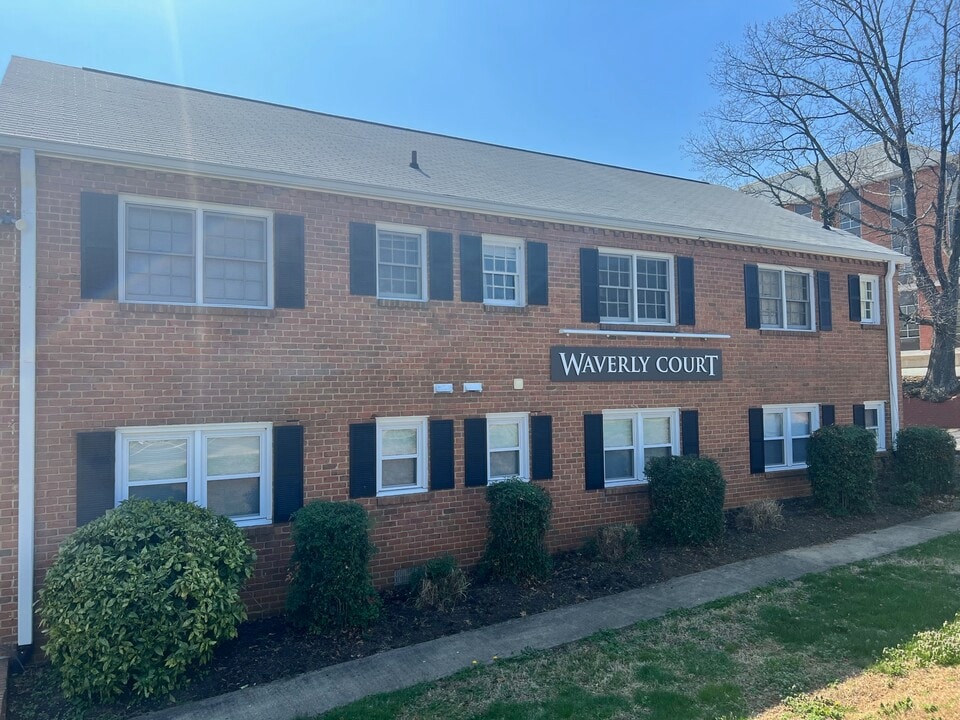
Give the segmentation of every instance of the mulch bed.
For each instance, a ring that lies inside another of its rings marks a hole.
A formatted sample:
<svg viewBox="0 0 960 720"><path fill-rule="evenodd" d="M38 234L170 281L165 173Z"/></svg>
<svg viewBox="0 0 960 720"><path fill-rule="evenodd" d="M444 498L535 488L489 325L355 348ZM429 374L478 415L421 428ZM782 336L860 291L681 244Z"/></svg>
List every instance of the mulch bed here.
<svg viewBox="0 0 960 720"><path fill-rule="evenodd" d="M49 720L83 717L100 720L133 717L175 703L184 703L272 681L387 650L640 587L725 564L793 548L817 544L901 523L927 514L957 509L959 501L953 497L927 498L915 509L881 504L873 515L837 518L820 513L807 499L784 503L785 527L754 532L738 531L730 524L722 540L711 546L691 548L661 546L649 542L638 561L619 563L603 562L584 552L575 551L556 556L552 578L541 584L526 587L503 583L476 583L468 590L468 600L449 613L416 610L407 592L392 589L383 593L384 604L381 619L367 631L307 636L278 617L247 622L240 627L239 637L220 646L211 664L191 678L191 683L171 699L94 706L79 716L76 704L63 699L57 690L55 676L47 664L35 661L11 678L9 712L10 720L41 718Z"/></svg>

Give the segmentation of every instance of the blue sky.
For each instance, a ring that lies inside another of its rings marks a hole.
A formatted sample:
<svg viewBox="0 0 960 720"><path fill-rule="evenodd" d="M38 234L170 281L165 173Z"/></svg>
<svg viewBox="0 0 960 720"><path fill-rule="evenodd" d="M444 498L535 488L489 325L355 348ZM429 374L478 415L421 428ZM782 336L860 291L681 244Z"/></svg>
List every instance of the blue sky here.
<svg viewBox="0 0 960 720"><path fill-rule="evenodd" d="M746 24L763 22L792 10L791 0L585 0L241 0L32 0L5 3L0 62L5 66L11 54L110 71L336 114L684 177L701 177L693 159L684 156L681 145L716 99L707 76L719 42L737 43Z"/></svg>

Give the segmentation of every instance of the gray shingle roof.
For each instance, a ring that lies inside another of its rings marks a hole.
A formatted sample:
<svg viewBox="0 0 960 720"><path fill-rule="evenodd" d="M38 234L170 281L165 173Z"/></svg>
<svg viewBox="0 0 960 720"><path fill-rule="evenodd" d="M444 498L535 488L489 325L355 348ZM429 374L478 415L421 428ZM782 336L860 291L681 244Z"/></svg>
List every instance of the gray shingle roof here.
<svg viewBox="0 0 960 720"><path fill-rule="evenodd" d="M0 85L0 145L23 146L89 157L114 157L235 177L283 178L288 184L331 189L354 188L368 195L493 212L630 230L636 229L856 257L895 258L899 255L843 232L823 230L819 224L726 187L366 122L106 73L14 57ZM412 150L417 150L421 171L409 167Z"/></svg>

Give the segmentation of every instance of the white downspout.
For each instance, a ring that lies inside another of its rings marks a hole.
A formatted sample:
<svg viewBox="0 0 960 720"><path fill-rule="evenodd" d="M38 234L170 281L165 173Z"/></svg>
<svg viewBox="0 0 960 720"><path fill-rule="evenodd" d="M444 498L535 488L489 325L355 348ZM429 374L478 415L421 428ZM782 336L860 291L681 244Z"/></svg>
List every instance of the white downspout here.
<svg viewBox="0 0 960 720"><path fill-rule="evenodd" d="M20 155L20 240L19 411L18 482L18 646L33 645L34 546L35 512L35 476L36 346L37 244L37 198L35 150L21 148Z"/></svg>
<svg viewBox="0 0 960 720"><path fill-rule="evenodd" d="M897 260L890 260L887 264L887 270L885 277L886 316L887 320L886 328L888 376L890 403L890 422L892 446L895 450L896 436L900 428L899 409L899 395L901 380L898 364L899 357L897 352L896 335L899 325L899 311L894 307L893 294L893 283L896 272Z"/></svg>

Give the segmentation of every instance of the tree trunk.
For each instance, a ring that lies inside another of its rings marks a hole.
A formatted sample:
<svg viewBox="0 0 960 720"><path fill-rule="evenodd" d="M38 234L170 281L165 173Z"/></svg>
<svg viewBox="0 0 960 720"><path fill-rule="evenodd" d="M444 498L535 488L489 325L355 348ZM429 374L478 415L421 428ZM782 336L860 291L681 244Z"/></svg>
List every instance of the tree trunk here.
<svg viewBox="0 0 960 720"><path fill-rule="evenodd" d="M920 397L937 402L944 401L957 391L959 382L956 371L957 317L957 308L955 300L951 308L949 303L938 303L943 309L937 314L941 320L933 325L933 342L930 353L930 358Z"/></svg>

